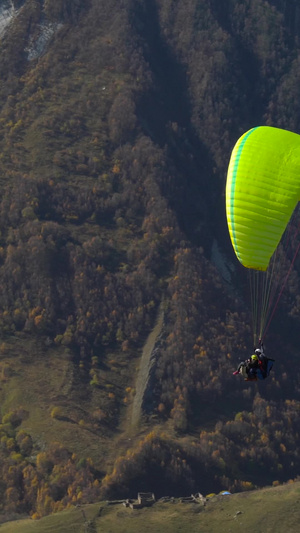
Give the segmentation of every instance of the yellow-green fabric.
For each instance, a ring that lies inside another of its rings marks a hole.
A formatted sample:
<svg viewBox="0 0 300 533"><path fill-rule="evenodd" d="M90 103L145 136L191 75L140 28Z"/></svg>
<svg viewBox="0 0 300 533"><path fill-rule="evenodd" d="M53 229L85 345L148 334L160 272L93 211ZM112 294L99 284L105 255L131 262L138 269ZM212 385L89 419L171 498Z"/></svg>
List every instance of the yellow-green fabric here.
<svg viewBox="0 0 300 533"><path fill-rule="evenodd" d="M237 142L233 150L228 169L226 191L226 208L229 231L234 250L239 260L245 267L260 270L266 270L273 254L300 198L300 135L284 130L272 127L261 126L252 129L245 133Z"/></svg>

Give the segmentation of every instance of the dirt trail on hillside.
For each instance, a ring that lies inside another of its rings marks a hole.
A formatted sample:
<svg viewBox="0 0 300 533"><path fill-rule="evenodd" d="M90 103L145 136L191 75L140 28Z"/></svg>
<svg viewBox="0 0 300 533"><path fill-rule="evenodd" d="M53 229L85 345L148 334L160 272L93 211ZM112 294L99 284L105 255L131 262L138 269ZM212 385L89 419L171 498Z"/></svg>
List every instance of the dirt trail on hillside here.
<svg viewBox="0 0 300 533"><path fill-rule="evenodd" d="M162 301L159 307L155 325L148 337L144 345L140 362L140 365L135 385L136 393L133 400L131 416L131 426L132 428L137 426L140 420L143 401L151 373L152 368L155 362L156 346L163 327L164 319L164 302Z"/></svg>

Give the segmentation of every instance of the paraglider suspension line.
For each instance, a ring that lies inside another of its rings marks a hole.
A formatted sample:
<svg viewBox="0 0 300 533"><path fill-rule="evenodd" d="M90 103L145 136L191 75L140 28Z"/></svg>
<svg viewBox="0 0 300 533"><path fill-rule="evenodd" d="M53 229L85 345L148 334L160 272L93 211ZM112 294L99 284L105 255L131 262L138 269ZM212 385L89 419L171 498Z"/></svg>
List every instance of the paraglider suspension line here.
<svg viewBox="0 0 300 533"><path fill-rule="evenodd" d="M299 242L295 253L292 260L288 271L284 280L283 284L279 293L276 301L271 314L269 320L265 329L263 335L261 335L261 339L263 340L266 334L274 315L276 310L282 294L285 287L290 274L294 264L300 248L300 242Z"/></svg>

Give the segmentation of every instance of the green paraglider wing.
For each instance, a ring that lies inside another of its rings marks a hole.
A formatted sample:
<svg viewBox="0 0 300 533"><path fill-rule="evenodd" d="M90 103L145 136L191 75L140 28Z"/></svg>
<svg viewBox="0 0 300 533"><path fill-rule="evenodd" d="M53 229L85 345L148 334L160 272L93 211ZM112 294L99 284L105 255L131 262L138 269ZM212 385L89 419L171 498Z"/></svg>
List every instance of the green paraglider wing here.
<svg viewBox="0 0 300 533"><path fill-rule="evenodd" d="M300 198L300 135L285 130L263 126L254 128L245 133L237 142L232 153L228 170L226 190L226 208L229 231L234 250L239 260L245 267L260 270L266 270L273 254Z"/></svg>

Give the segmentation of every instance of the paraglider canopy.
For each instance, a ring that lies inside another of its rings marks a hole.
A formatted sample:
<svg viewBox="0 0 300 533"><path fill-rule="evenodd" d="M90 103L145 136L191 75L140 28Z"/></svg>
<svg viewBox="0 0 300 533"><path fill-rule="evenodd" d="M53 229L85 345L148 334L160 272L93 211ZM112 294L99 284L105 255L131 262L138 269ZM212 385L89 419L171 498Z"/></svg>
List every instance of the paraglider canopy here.
<svg viewBox="0 0 300 533"><path fill-rule="evenodd" d="M288 131L271 127L261 126L252 129L245 133L237 142L233 150L228 169L226 191L226 208L229 231L234 250L239 260L245 267L265 271L300 198L300 136Z"/></svg>
<svg viewBox="0 0 300 533"><path fill-rule="evenodd" d="M287 261L284 259L281 264L278 260L278 246L300 198L300 135L274 127L258 126L244 133L236 143L232 152L228 169L226 189L226 206L227 220L231 241L236 255L241 264L248 269L249 274L252 305L254 344L257 336L262 339L269 326L300 247L300 241L292 258ZM276 300L276 293L281 283L281 288ZM297 240L294 236L291 249Z"/></svg>

